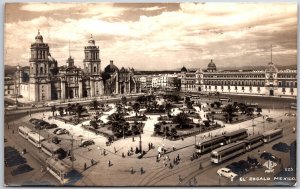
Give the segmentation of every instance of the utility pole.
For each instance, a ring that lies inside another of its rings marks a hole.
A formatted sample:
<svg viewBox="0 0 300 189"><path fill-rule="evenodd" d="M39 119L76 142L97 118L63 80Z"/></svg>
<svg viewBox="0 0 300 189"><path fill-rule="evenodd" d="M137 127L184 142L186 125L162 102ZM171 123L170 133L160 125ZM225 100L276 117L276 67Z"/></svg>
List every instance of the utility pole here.
<svg viewBox="0 0 300 189"><path fill-rule="evenodd" d="M74 158L73 147L73 143L74 141L73 136L72 134L71 147L71 159L72 165L72 169L74 168L74 164L73 161L74 163Z"/></svg>
<svg viewBox="0 0 300 189"><path fill-rule="evenodd" d="M255 127L254 122L254 118L253 116L252 121L253 133L254 136L254 125Z"/></svg>
<svg viewBox="0 0 300 189"><path fill-rule="evenodd" d="M142 145L141 134L139 135L140 141L139 142L140 152L142 152Z"/></svg>

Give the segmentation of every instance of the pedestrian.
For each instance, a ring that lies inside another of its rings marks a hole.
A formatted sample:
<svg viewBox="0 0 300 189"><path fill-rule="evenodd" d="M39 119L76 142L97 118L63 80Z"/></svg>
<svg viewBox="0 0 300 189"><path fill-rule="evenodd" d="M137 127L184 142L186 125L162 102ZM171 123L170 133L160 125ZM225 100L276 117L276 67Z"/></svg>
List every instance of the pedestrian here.
<svg viewBox="0 0 300 189"><path fill-rule="evenodd" d="M133 136L132 138L132 142L136 141L135 140Z"/></svg>
<svg viewBox="0 0 300 189"><path fill-rule="evenodd" d="M181 160L180 159L179 153L177 156L177 161Z"/></svg>
<svg viewBox="0 0 300 189"><path fill-rule="evenodd" d="M105 157L106 153L106 150L104 148L103 150L103 154Z"/></svg>
<svg viewBox="0 0 300 189"><path fill-rule="evenodd" d="M176 159L174 157L173 162L174 166L176 163Z"/></svg>
<svg viewBox="0 0 300 189"><path fill-rule="evenodd" d="M127 156L130 156L130 153L128 149Z"/></svg>
<svg viewBox="0 0 300 189"><path fill-rule="evenodd" d="M94 164L94 160L92 158L91 160L91 166L95 165Z"/></svg>
<svg viewBox="0 0 300 189"><path fill-rule="evenodd" d="M109 159L108 161L108 165L110 168L111 164L111 161Z"/></svg>
<svg viewBox="0 0 300 189"><path fill-rule="evenodd" d="M132 166L131 169L131 174L134 174L134 170Z"/></svg>
<svg viewBox="0 0 300 189"><path fill-rule="evenodd" d="M153 143L151 143L151 150L153 147Z"/></svg>
<svg viewBox="0 0 300 189"><path fill-rule="evenodd" d="M181 175L178 175L179 183L183 182L182 181Z"/></svg>
<svg viewBox="0 0 300 189"><path fill-rule="evenodd" d="M157 154L156 159L157 163L159 160L159 156Z"/></svg>
<svg viewBox="0 0 300 189"><path fill-rule="evenodd" d="M115 147L114 148L114 153L116 154L117 151Z"/></svg>
<svg viewBox="0 0 300 189"><path fill-rule="evenodd" d="M84 170L88 169L87 168L87 164L85 162L84 164Z"/></svg>
<svg viewBox="0 0 300 189"><path fill-rule="evenodd" d="M12 130L12 134L14 134L14 130Z"/></svg>
<svg viewBox="0 0 300 189"><path fill-rule="evenodd" d="M200 169L204 168L202 166L202 162L200 162L199 169Z"/></svg>
<svg viewBox="0 0 300 189"><path fill-rule="evenodd" d="M151 148L151 144L149 142L148 145L149 151Z"/></svg>
<svg viewBox="0 0 300 189"><path fill-rule="evenodd" d="M173 167L172 163L170 162L169 168L172 169Z"/></svg>
<svg viewBox="0 0 300 189"><path fill-rule="evenodd" d="M133 152L133 148L131 146L131 152Z"/></svg>
<svg viewBox="0 0 300 189"><path fill-rule="evenodd" d="M142 176L143 172L144 173L143 167L142 166L140 170Z"/></svg>
<svg viewBox="0 0 300 189"><path fill-rule="evenodd" d="M173 147L173 151L175 151L175 147L173 143L172 149Z"/></svg>
<svg viewBox="0 0 300 189"><path fill-rule="evenodd" d="M122 157L125 158L125 155L123 151L122 153Z"/></svg>
<svg viewBox="0 0 300 189"><path fill-rule="evenodd" d="M184 141L184 137L182 137L182 141Z"/></svg>

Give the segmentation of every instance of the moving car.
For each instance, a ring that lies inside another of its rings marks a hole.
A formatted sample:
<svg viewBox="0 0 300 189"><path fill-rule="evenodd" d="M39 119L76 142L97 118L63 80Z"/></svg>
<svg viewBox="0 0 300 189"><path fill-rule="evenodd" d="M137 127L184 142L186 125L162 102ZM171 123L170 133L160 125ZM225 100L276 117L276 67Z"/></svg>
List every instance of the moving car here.
<svg viewBox="0 0 300 189"><path fill-rule="evenodd" d="M60 143L58 142L62 141L57 138L59 137L53 137L52 140L53 143L58 144Z"/></svg>
<svg viewBox="0 0 300 189"><path fill-rule="evenodd" d="M277 121L273 118L269 117L265 119L267 120L265 121L271 122L275 122Z"/></svg>
<svg viewBox="0 0 300 189"><path fill-rule="evenodd" d="M45 126L46 129L51 129L59 127L55 124L50 124Z"/></svg>
<svg viewBox="0 0 300 189"><path fill-rule="evenodd" d="M11 105L6 108L8 110L16 110L17 109L17 105Z"/></svg>
<svg viewBox="0 0 300 189"><path fill-rule="evenodd" d="M227 178L231 178L232 179L238 176L237 174L233 173L230 169L226 168L222 168L218 170L217 173L219 176L223 176Z"/></svg>
<svg viewBox="0 0 300 189"><path fill-rule="evenodd" d="M83 140L79 146L80 147L84 147L95 144L96 143L92 140Z"/></svg>

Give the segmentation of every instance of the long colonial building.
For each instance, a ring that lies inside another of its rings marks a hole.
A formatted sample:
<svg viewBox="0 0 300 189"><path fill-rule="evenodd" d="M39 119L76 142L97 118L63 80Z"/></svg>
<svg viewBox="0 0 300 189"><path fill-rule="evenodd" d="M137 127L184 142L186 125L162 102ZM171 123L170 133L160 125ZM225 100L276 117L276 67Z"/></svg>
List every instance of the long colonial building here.
<svg viewBox="0 0 300 189"><path fill-rule="evenodd" d="M95 41L92 36L88 41L87 45L83 49L84 53L83 66L83 70L74 65L74 59L70 56L67 60L65 65L58 67L57 61L51 56L48 44L43 42L43 37L39 31L35 38L35 42L31 44L31 56L29 62L29 68L27 67L22 68L18 65L15 77L15 92L10 91L9 93L13 93L19 97L22 97L31 101L38 102L43 101L71 99L73 98L96 97L103 95L134 93L141 91L134 76L134 70L122 68L120 70L113 64L113 60L101 73L101 63L99 46L96 46Z"/></svg>
<svg viewBox="0 0 300 189"><path fill-rule="evenodd" d="M189 72L184 66L181 70L179 76L181 79L181 90L183 91L216 92L232 94L258 95L273 96L280 96L297 97L297 70L289 70L291 69L279 70L277 69L273 62L270 62L265 70L228 70L218 71L215 63L211 60L206 70L199 69L195 72Z"/></svg>

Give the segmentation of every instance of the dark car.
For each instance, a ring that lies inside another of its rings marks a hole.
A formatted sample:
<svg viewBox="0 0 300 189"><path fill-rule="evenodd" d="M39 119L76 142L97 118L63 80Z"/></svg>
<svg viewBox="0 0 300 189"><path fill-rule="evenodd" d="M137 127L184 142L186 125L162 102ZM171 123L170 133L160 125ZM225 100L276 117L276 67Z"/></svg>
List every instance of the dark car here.
<svg viewBox="0 0 300 189"><path fill-rule="evenodd" d="M92 140L83 140L79 146L80 147L84 147L95 144L96 143Z"/></svg>
<svg viewBox="0 0 300 189"><path fill-rule="evenodd" d="M265 119L267 120L265 121L271 122L275 122L277 121L273 118L269 117Z"/></svg>
<svg viewBox="0 0 300 189"><path fill-rule="evenodd" d="M268 152L263 152L260 157L261 158L267 160L273 161L274 162L278 162L279 158Z"/></svg>
<svg viewBox="0 0 300 189"><path fill-rule="evenodd" d="M53 143L58 144L60 143L58 142L62 141L57 138L59 137L53 137L52 140Z"/></svg>
<svg viewBox="0 0 300 189"><path fill-rule="evenodd" d="M14 176L20 174L21 174L32 171L34 169L27 164L23 164L21 165L20 165L15 169L11 171L11 175Z"/></svg>
<svg viewBox="0 0 300 189"><path fill-rule="evenodd" d="M245 170L245 172L249 172L252 167L248 162L244 160L240 160L238 163L241 168Z"/></svg>
<svg viewBox="0 0 300 189"><path fill-rule="evenodd" d="M244 171L239 167L240 165L236 162L234 162L225 167L229 169L234 173L240 176L244 174Z"/></svg>
<svg viewBox="0 0 300 189"><path fill-rule="evenodd" d="M287 151L288 153L290 148L289 145L285 143L280 142L278 143L273 145L272 148L274 150L287 153Z"/></svg>
<svg viewBox="0 0 300 189"><path fill-rule="evenodd" d="M59 127L55 124L50 124L45 126L46 129L51 129Z"/></svg>

